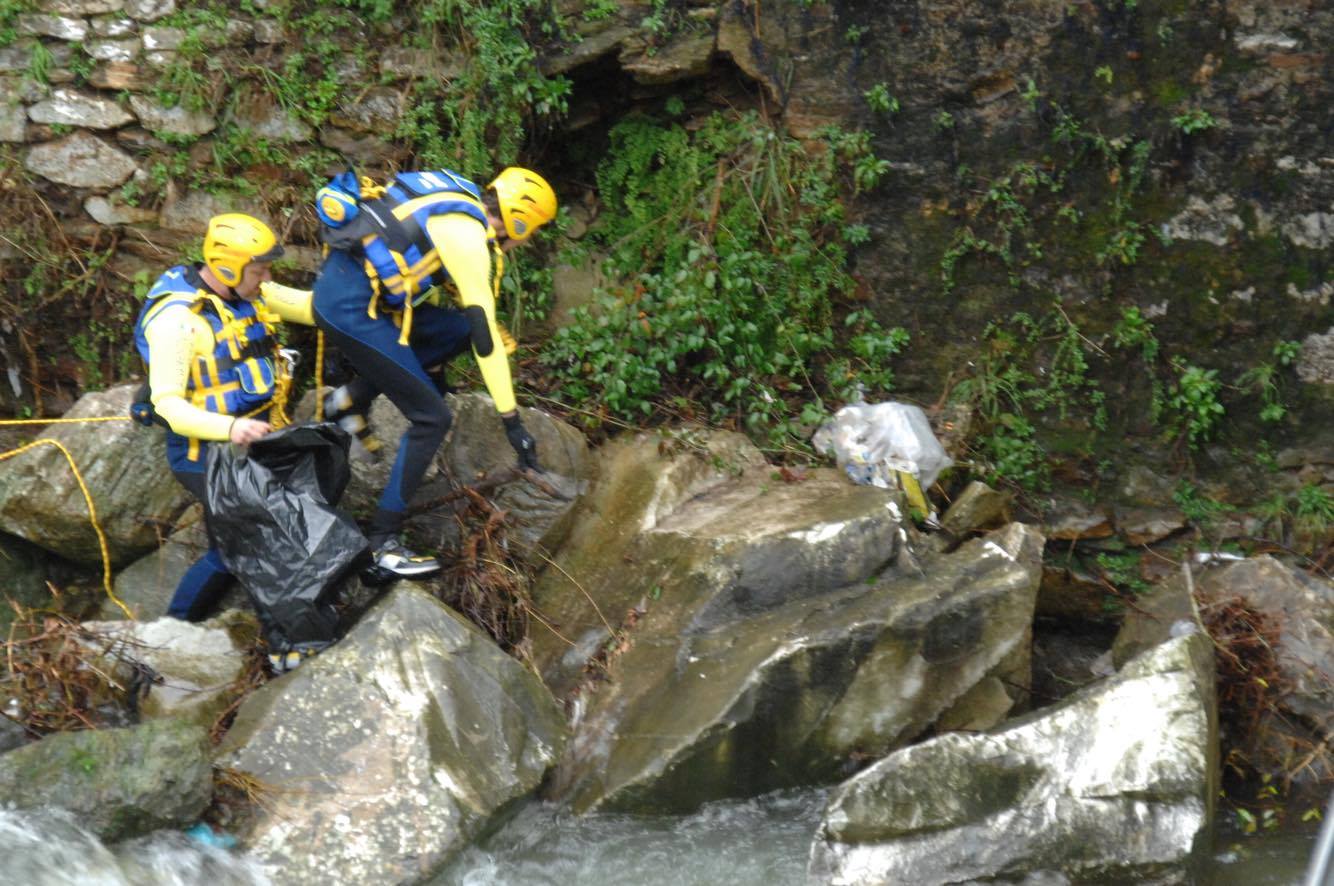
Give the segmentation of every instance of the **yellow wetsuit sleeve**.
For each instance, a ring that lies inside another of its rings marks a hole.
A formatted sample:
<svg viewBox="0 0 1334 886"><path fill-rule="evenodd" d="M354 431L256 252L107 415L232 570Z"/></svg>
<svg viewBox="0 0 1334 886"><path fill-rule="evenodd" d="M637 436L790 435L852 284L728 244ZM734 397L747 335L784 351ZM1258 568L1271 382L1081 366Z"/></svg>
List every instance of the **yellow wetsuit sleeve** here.
<svg viewBox="0 0 1334 886"><path fill-rule="evenodd" d="M488 391L500 413L509 413L517 408L509 362L495 319L495 303L492 287L492 260L485 227L472 217L458 213L430 217L427 224L427 232L441 259L443 265L458 289L460 303L464 308L477 307L484 312L491 349L485 356L478 355L475 345L473 352Z"/></svg>
<svg viewBox="0 0 1334 886"><path fill-rule="evenodd" d="M312 303L314 293L310 290L302 290L289 287L267 280L259 286L265 307L277 314L283 321L307 325L314 325Z"/></svg>
<svg viewBox="0 0 1334 886"><path fill-rule="evenodd" d="M165 307L146 327L145 335L149 348L149 379L154 409L178 435L206 440L229 440L232 416L213 413L193 405L185 398L191 364L197 354L210 352L214 340L208 322L183 305Z"/></svg>

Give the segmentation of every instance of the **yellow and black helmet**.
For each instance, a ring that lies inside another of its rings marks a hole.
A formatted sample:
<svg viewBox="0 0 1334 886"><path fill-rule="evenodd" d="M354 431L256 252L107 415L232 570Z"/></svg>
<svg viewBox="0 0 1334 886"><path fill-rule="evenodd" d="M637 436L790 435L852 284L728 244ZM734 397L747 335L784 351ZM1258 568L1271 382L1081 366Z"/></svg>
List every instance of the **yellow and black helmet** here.
<svg viewBox="0 0 1334 886"><path fill-rule="evenodd" d="M203 256L205 264L225 285L234 286L239 283L245 268L252 261L269 262L281 257L284 251L272 230L263 222L249 215L238 213L228 213L215 216L210 219L203 242Z"/></svg>
<svg viewBox="0 0 1334 886"><path fill-rule="evenodd" d="M557 210L557 201L554 191L546 180L536 173L519 167L507 167L487 186L495 191L504 227L509 238L515 241L523 241L555 217Z"/></svg>

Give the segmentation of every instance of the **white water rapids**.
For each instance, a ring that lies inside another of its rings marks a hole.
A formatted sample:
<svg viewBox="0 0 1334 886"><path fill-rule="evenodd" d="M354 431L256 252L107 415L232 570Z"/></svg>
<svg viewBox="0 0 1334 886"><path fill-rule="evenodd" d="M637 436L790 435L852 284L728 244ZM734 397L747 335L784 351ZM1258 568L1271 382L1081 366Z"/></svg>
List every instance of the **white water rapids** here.
<svg viewBox="0 0 1334 886"><path fill-rule="evenodd" d="M824 791L794 790L746 800L711 803L689 816L638 816L603 813L579 817L549 805L532 802L503 827L464 852L430 881L430 886L598 886L620 884L646 886L811 886L805 874L810 841L823 806ZM0 883L34 886L270 886L260 866L240 853L198 843L179 832L164 832L108 847L78 826L70 816L56 812L19 812L0 809ZM1214 861L1198 886L1298 886L1315 836L1286 834L1244 838L1220 832Z"/></svg>

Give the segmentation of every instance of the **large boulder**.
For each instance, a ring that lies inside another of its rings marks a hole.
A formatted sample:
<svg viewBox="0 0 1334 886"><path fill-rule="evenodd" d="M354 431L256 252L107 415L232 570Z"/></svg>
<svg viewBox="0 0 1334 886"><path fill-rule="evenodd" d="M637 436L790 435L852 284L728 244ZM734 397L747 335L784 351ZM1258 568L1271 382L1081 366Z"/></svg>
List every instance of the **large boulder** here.
<svg viewBox="0 0 1334 886"><path fill-rule="evenodd" d="M641 533L653 529L683 503L720 487L747 470L764 470L765 462L760 452L743 436L721 432L692 433L662 438L648 433L618 438L603 445L596 455L593 483L572 515L566 539L553 564L538 577L533 593L544 618L559 630L534 629L534 657L545 679L559 694L570 690L580 678L585 664L607 636L606 618L617 619L661 588L656 577L639 568L628 570L626 564L639 562L634 552ZM880 562L888 560L892 554L885 552Z"/></svg>
<svg viewBox="0 0 1334 886"><path fill-rule="evenodd" d="M645 627L610 668L610 682L581 698L585 706L569 752L557 772L554 790L571 798L576 809L688 810L709 799L759 793L787 786L836 781L866 758L879 756L918 737L941 716L976 728L994 726L1014 705L1005 684L1026 685L1027 644L1037 588L1042 539L1034 530L1014 524L983 539L967 543L955 555L933 563L927 576L886 578L870 586L857 582L832 591L818 587L767 612L698 628L688 622L703 609L685 610L685 618Z"/></svg>
<svg viewBox="0 0 1334 886"><path fill-rule="evenodd" d="M851 758L885 752L919 733L986 677L1024 662L1042 542L1037 534L1015 527L993 540L972 542L923 577L900 552L903 534L898 500L886 490L852 485L837 471L816 469L797 478L769 467L749 443L735 435L716 432L662 440L650 435L619 439L603 448L597 479L577 509L569 539L536 586L535 599L545 625L534 629L534 654L550 685L575 696L576 736L553 781L552 794L571 800L576 808L689 809L709 799L757 793L788 785L837 780ZM889 568L892 577L866 583Z"/></svg>
<svg viewBox="0 0 1334 886"><path fill-rule="evenodd" d="M1218 773L1212 642L1196 624L1188 632L1138 656L1113 677L990 734L950 733L892 754L841 785L831 796L811 854L811 879L833 884L912 883L916 886L979 881L1183 883L1208 852Z"/></svg>
<svg viewBox="0 0 1334 886"><path fill-rule="evenodd" d="M90 493L113 565L125 563L155 548L164 527L171 526L189 503L190 497L166 468L164 434L127 421L57 424L42 436L59 442L68 450ZM0 529L72 560L85 563L100 563L100 546L81 487L64 455L55 446L43 445L0 463ZM126 385L83 396L64 418L126 417L136 385Z"/></svg>
<svg viewBox="0 0 1334 886"><path fill-rule="evenodd" d="M546 488L522 480L501 486L492 496L494 503L508 514L511 538L528 550L539 544L550 551L560 545L569 522L564 519L587 486L593 468L588 445L581 431L541 410L520 406L520 417L534 438ZM483 394L452 395L448 400L454 415L454 426L441 453L441 463L456 483L470 484L516 467L516 456L508 441L492 400Z"/></svg>
<svg viewBox="0 0 1334 886"><path fill-rule="evenodd" d="M249 850L278 882L381 884L419 881L482 830L494 812L532 791L562 750L567 735L559 709L536 677L463 619L417 587L400 582L340 643L248 697L220 749L221 764L246 772L274 789L242 833Z"/></svg>
<svg viewBox="0 0 1334 886"><path fill-rule="evenodd" d="M59 807L78 815L81 824L105 840L117 840L145 834L157 829L180 827L194 822L212 798L213 781L206 729L171 719L151 721L140 726L56 734L0 756L0 803L23 809Z"/></svg>

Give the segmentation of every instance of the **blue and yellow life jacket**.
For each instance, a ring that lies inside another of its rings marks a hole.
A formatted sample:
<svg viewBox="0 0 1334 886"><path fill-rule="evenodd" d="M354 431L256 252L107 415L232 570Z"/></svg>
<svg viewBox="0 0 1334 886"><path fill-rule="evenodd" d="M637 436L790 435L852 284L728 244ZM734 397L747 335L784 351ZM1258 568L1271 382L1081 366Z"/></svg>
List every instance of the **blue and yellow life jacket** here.
<svg viewBox="0 0 1334 886"><path fill-rule="evenodd" d="M410 330L411 308L426 299L433 288L450 281L439 255L427 235L427 221L433 216L460 212L477 220L486 228L489 224L478 185L452 171L443 170L400 172L384 187L348 174L338 177L317 196L317 212L324 223L323 240L329 247L357 252L377 295L367 309L371 316L377 316L377 309L405 313L397 320L403 330L401 341L406 344ZM503 258L492 237L496 288L503 273ZM340 192L335 195L325 195L330 188ZM322 211L327 204L333 213ZM336 195L338 200L325 199Z"/></svg>
<svg viewBox="0 0 1334 886"><path fill-rule="evenodd" d="M172 268L163 274L149 292L135 326L135 345L146 365L150 358L146 329L168 306L181 305L206 320L213 332L214 346L210 353L195 355L191 363L187 385L187 398L192 405L210 412L236 416L252 415L267 409L284 388L286 374L278 355L279 344L274 334L279 316L265 308L262 296L252 302L224 300L209 289L194 266L183 265ZM197 462L200 452L199 440L190 437L188 459Z"/></svg>

